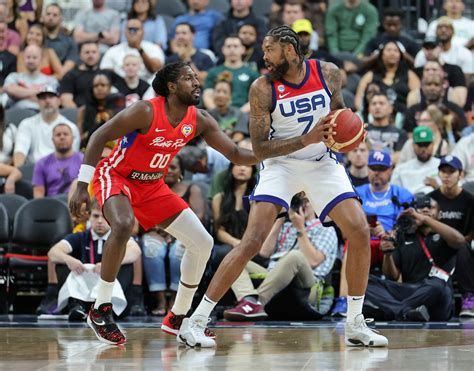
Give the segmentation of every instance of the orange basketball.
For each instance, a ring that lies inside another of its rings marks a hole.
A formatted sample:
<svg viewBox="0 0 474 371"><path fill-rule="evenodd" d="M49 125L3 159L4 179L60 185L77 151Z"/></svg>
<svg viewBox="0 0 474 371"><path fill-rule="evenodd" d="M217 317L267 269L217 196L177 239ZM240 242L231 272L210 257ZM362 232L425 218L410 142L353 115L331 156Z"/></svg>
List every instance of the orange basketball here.
<svg viewBox="0 0 474 371"><path fill-rule="evenodd" d="M330 112L329 114L332 118L330 122L338 125L333 129L337 134L330 136L329 141L325 144L333 151L342 153L346 153L357 147L365 138L364 124L356 113L355 113L350 109L346 108Z"/></svg>

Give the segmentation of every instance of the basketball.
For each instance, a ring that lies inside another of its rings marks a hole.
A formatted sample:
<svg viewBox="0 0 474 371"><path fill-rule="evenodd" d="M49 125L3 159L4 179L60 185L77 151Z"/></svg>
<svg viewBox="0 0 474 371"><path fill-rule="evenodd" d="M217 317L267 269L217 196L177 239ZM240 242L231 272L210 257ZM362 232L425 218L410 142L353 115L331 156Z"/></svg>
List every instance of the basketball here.
<svg viewBox="0 0 474 371"><path fill-rule="evenodd" d="M328 148L336 152L346 153L357 147L364 139L364 125L359 116L350 109L346 108L330 112L329 115L332 116L331 123L336 123L334 130L336 134L331 136L326 144Z"/></svg>

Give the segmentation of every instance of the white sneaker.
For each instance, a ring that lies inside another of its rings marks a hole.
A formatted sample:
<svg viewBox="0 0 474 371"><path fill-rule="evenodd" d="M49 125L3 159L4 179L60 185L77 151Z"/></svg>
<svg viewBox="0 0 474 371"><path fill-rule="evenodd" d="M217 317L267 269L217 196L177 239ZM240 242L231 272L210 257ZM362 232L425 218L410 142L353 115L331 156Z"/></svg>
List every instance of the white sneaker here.
<svg viewBox="0 0 474 371"><path fill-rule="evenodd" d="M196 317L192 317L190 318L184 318L178 333L177 338L178 343L182 344L186 344L187 346L194 347L196 346L204 348L210 348L216 346L215 340L205 335L205 331L207 324L207 319Z"/></svg>
<svg viewBox="0 0 474 371"><path fill-rule="evenodd" d="M388 339L385 337L377 333L377 331L373 330L368 327L366 323L372 322L374 319L364 319L363 314L358 314L355 318L354 322L350 323L351 322L345 322L345 344L348 346L366 346L383 347L388 346Z"/></svg>

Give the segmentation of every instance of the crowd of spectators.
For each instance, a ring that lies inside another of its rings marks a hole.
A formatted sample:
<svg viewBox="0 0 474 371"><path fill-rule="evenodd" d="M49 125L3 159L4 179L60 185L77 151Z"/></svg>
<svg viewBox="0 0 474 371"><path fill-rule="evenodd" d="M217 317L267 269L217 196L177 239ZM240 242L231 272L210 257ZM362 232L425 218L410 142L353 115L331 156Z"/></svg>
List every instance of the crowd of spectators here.
<svg viewBox="0 0 474 371"><path fill-rule="evenodd" d="M186 61L197 71L202 91L201 108L208 110L228 136L242 147L250 148L248 91L253 81L266 72L261 43L267 31L275 25L288 25L298 34L304 56L334 63L341 71L344 102L368 124L366 142L347 154L337 154L351 178L368 218L371 235L371 275L364 310L377 318L404 320L448 319L455 314L453 296L461 293L460 315L474 317L474 99L474 21L464 0L440 0L435 13L425 9L416 29L405 22L404 13L411 8L387 8L387 0L276 0L265 10L254 0L172 0L166 7L161 0L67 0L27 2L0 0L0 193L16 193L35 198L66 196L72 191L83 151L92 133L121 110L142 99L153 98L154 92L150 85L155 73L167 62ZM332 305L332 315L344 315L347 286L345 279L345 251L350 248L336 227L322 225L304 195L297 196L298 205L276 221L269 238L232 287L235 301L227 299L224 317L229 320L264 320L273 301L293 290L305 311L317 318L328 313ZM172 162L165 183L185 200L215 237L215 247L205 278L210 276L225 254L240 241L248 220L248 196L257 181L258 168L232 165L217 152L196 140ZM124 260L124 266L133 266L126 290L133 290L127 313L144 314L142 283L145 289L147 313L161 317L173 304L184 245L157 227L147 232L137 228L135 239L143 254L135 252ZM57 313L58 278L55 273L61 271L61 284L66 280L61 265L78 274L88 271L100 272L101 240L108 237L99 211L93 209L90 222L74 220L76 235L67 236L50 250L48 289L37 313ZM83 319L84 303L73 299L69 304L70 319ZM90 270L83 264L96 264Z"/></svg>

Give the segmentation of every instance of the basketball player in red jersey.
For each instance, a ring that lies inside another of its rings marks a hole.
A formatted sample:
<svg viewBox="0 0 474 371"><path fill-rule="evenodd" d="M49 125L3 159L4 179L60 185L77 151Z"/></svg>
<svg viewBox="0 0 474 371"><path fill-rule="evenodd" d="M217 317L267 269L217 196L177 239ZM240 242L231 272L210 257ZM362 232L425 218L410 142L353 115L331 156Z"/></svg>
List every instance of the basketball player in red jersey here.
<svg viewBox="0 0 474 371"><path fill-rule="evenodd" d="M102 260L101 275L96 302L90 312L87 321L99 340L108 344L122 344L127 340L113 320L111 299L113 286L124 254L127 241L131 237L135 216L145 230L158 225L183 243L186 248L181 262L181 278L173 308L164 319L161 329L176 336L183 318L190 308L194 294L200 281L213 246L213 240L186 202L170 190L164 181L170 163L179 150L196 135L202 135L206 142L236 164L251 165L257 163L253 152L238 147L220 130L216 121L206 112L195 107L200 97L200 89L197 75L188 64L180 62L167 65L156 73L152 86L159 97L146 101L140 101L118 114L95 132L90 138L79 174L77 188L70 202L72 215L79 216L84 212L83 205L89 210L88 184L92 181L94 193L111 228L111 233L105 244ZM97 165L104 146L108 141L120 139L111 154ZM207 329L206 337L214 337Z"/></svg>
<svg viewBox="0 0 474 371"><path fill-rule="evenodd" d="M300 47L298 35L286 25L270 29L263 42L264 59L270 74L259 78L252 84L249 95L251 109L249 126L254 152L262 164L259 174L259 181L250 197L252 202L247 228L241 241L223 260L213 278L202 301L192 316L184 319L177 338L191 346L199 344L204 337L205 325L213 308L241 273L248 261L257 254L270 231L279 212L283 209L288 210L290 201L294 194L304 191L322 222L335 221L349 243L347 266L347 274L349 290L347 318L345 326L345 343L349 346L387 346L387 338L369 329L362 314L362 306L367 285L370 261L369 230L365 215L345 170L325 144L330 134L337 131L337 127L329 125L329 111L345 108L341 93L341 77L336 65L315 60L305 60ZM239 305L244 313L261 310L262 306L254 298L254 303L249 300ZM297 240L308 238L303 228ZM211 340L204 343L213 345Z"/></svg>

